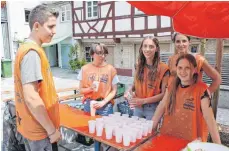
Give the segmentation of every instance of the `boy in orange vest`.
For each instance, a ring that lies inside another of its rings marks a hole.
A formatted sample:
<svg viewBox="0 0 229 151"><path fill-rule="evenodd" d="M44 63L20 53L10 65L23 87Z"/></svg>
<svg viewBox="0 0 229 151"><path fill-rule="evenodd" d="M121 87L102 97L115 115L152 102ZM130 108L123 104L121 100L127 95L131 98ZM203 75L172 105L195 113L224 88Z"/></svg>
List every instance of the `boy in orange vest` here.
<svg viewBox="0 0 229 151"><path fill-rule="evenodd" d="M53 11L45 5L37 5L31 12L29 16L29 24L31 32L27 41L20 46L17 52L15 63L14 71L15 89L15 100L17 120L17 129L19 133L21 133L24 138L26 151L52 151L52 143L56 142L60 139L59 124L59 116L58 103L57 96L54 84L53 79L48 60L46 56L45 52L42 47L41 48L42 43L49 43L56 32L56 21L59 13Z"/></svg>
<svg viewBox="0 0 229 151"><path fill-rule="evenodd" d="M203 141L207 141L208 131L210 132L212 139L214 143L221 143L218 131L216 122L214 118L210 102L211 100L211 96L207 85L201 81L198 81L197 67L197 63L195 57L190 54L184 54L177 59L176 66L177 77L174 79L175 81L169 85L169 86L166 90L165 95L159 105L152 119L154 122L154 127L157 127L158 123L160 119L164 113L164 118L162 126L160 130L161 134L165 134L192 141L199 138Z"/></svg>

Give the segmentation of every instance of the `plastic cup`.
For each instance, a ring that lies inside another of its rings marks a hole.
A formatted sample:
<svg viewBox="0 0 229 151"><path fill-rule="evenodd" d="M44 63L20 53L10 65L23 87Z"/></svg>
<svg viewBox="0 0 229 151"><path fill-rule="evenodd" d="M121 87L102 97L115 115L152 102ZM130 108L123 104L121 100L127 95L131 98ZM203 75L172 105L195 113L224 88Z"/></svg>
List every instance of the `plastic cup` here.
<svg viewBox="0 0 229 151"><path fill-rule="evenodd" d="M122 114L123 117L125 117L129 118L129 114Z"/></svg>
<svg viewBox="0 0 229 151"><path fill-rule="evenodd" d="M121 112L114 112L114 115L119 116L121 116Z"/></svg>
<svg viewBox="0 0 229 151"><path fill-rule="evenodd" d="M105 126L105 131L107 141L108 140L112 139L113 126L108 124Z"/></svg>
<svg viewBox="0 0 229 151"><path fill-rule="evenodd" d="M93 84L95 87L94 91L97 92L99 87L99 83L101 82L98 81L93 81Z"/></svg>
<svg viewBox="0 0 229 151"><path fill-rule="evenodd" d="M138 131L137 135L137 139L142 139L143 133L143 129L142 128L138 126L139 127L136 127Z"/></svg>
<svg viewBox="0 0 229 151"><path fill-rule="evenodd" d="M131 118L137 121L139 118L138 116L132 116Z"/></svg>
<svg viewBox="0 0 229 151"><path fill-rule="evenodd" d="M103 123L103 118L96 118L96 123Z"/></svg>
<svg viewBox="0 0 229 151"><path fill-rule="evenodd" d="M115 127L115 137L116 143L121 143L122 141L122 137L123 133L121 128L117 127Z"/></svg>
<svg viewBox="0 0 229 151"><path fill-rule="evenodd" d="M124 131L123 134L123 145L125 146L129 146L130 145L131 137L130 132L128 131Z"/></svg>
<svg viewBox="0 0 229 151"><path fill-rule="evenodd" d="M95 133L96 121L92 120L90 120L89 122L88 120L89 132L90 133L92 134Z"/></svg>
<svg viewBox="0 0 229 151"><path fill-rule="evenodd" d="M153 123L153 121L151 120L149 121L147 121L148 127L148 133L152 133Z"/></svg>
<svg viewBox="0 0 229 151"><path fill-rule="evenodd" d="M102 123L97 122L96 125L96 136L102 136L103 130L103 128L104 124Z"/></svg>
<svg viewBox="0 0 229 151"><path fill-rule="evenodd" d="M95 116L96 111L97 110L93 107L96 102L97 101L91 101L90 104L90 112L91 116Z"/></svg>
<svg viewBox="0 0 229 151"><path fill-rule="evenodd" d="M143 123L145 123L147 120L144 118L139 118L139 122L140 121Z"/></svg>
<svg viewBox="0 0 229 151"><path fill-rule="evenodd" d="M109 114L108 117L112 117L112 118L116 115L112 114Z"/></svg>
<svg viewBox="0 0 229 151"><path fill-rule="evenodd" d="M148 134L149 129L148 131L148 125L149 124L145 123L143 125L143 136L147 136Z"/></svg>
<svg viewBox="0 0 229 151"><path fill-rule="evenodd" d="M136 141L137 134L135 130L133 128L129 129L131 130L129 133L131 137L130 142L135 143Z"/></svg>

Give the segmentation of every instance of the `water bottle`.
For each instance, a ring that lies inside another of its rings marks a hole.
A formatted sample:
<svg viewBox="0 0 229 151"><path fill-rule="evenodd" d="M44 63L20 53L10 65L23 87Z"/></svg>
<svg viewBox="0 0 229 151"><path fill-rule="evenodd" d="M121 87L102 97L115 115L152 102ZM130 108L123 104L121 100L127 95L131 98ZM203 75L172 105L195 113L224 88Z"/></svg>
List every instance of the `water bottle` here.
<svg viewBox="0 0 229 151"><path fill-rule="evenodd" d="M130 92L128 92L127 96L128 102L130 109L132 109L133 111L134 107L129 104L129 101L132 101L133 96L132 96Z"/></svg>

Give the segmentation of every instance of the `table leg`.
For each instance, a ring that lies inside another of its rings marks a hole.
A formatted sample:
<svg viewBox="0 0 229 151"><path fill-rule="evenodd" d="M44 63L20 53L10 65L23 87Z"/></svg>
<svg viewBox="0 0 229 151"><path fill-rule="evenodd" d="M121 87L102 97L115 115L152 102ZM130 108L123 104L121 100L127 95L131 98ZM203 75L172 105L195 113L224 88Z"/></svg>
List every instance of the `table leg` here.
<svg viewBox="0 0 229 151"><path fill-rule="evenodd" d="M94 147L95 151L100 151L101 145L101 143L95 140L94 143Z"/></svg>

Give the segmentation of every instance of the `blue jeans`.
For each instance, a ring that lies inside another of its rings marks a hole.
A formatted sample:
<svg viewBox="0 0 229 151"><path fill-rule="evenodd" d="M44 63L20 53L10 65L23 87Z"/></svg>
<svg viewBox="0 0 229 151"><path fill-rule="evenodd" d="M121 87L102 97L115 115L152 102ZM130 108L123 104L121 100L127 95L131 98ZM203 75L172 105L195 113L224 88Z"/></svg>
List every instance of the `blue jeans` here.
<svg viewBox="0 0 229 151"><path fill-rule="evenodd" d="M49 138L45 138L45 139L33 141L28 139L24 138L24 142L26 151L52 151L52 143L51 145L50 140Z"/></svg>
<svg viewBox="0 0 229 151"><path fill-rule="evenodd" d="M152 120L152 118L155 112L158 105L158 103L152 103L150 104L145 104L141 107L135 107L134 112L134 116L137 116L141 118L146 118L148 120Z"/></svg>
<svg viewBox="0 0 229 151"><path fill-rule="evenodd" d="M108 116L109 114L113 114L113 106L111 102L108 103L101 108L97 110L96 109L96 114L99 115L104 116ZM86 99L84 103L84 112L86 112L90 113L90 101L91 101L90 99ZM95 143L94 146L95 151L100 151L100 149L101 143L96 141L93 142Z"/></svg>
<svg viewBox="0 0 229 151"><path fill-rule="evenodd" d="M111 102L108 103L101 108L97 110L96 109L96 114L99 115L104 116L108 116L109 114L113 114L113 106ZM91 100L90 99L86 99L84 103L84 112L86 112L90 113L90 102Z"/></svg>

